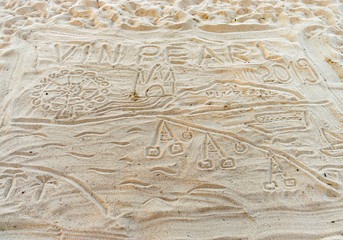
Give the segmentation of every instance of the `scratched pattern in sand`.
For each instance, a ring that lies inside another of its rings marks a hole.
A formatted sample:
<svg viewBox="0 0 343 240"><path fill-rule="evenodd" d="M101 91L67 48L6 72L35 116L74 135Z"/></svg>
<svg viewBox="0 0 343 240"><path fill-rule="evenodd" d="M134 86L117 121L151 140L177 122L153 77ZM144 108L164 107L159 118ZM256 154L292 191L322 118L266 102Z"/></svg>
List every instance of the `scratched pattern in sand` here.
<svg viewBox="0 0 343 240"><path fill-rule="evenodd" d="M8 0L0 3L0 239L273 239L343 239L343 187L343 4L341 0L265 1L140 1L42 0L30 1Z"/></svg>

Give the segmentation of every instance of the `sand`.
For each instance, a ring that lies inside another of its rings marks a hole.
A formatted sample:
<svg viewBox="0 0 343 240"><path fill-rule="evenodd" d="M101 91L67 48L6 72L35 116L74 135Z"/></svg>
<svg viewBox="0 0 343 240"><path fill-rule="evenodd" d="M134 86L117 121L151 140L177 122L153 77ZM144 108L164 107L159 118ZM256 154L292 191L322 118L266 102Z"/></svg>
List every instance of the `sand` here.
<svg viewBox="0 0 343 240"><path fill-rule="evenodd" d="M111 1L107 0L2 0L0 7L0 239L133 239L137 240L216 239L303 239L340 240L343 236L343 0L240 1L220 0Z"/></svg>

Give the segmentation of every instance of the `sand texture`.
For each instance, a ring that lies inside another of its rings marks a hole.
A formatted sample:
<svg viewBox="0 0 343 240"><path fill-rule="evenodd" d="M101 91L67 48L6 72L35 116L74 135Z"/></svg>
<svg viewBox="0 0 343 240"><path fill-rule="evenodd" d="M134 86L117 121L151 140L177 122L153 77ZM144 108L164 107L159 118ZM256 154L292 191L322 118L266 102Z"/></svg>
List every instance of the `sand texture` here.
<svg viewBox="0 0 343 240"><path fill-rule="evenodd" d="M71 239L88 240L188 240L282 239L343 240L343 0L291 0L287 1L215 0L164 0L159 1L127 0L0 0L0 239L23 240L67 240Z"/></svg>

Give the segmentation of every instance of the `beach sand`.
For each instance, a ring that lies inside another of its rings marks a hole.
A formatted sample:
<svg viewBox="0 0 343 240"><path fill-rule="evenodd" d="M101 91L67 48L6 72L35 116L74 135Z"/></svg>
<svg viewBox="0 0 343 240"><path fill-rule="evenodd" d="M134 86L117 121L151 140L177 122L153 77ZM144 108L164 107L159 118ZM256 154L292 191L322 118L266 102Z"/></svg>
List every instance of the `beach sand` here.
<svg viewBox="0 0 343 240"><path fill-rule="evenodd" d="M115 0L2 0L0 6L0 239L135 239L139 240L230 239L306 239L339 240L343 238L343 0L241 1L219 0L167 0L163 1Z"/></svg>

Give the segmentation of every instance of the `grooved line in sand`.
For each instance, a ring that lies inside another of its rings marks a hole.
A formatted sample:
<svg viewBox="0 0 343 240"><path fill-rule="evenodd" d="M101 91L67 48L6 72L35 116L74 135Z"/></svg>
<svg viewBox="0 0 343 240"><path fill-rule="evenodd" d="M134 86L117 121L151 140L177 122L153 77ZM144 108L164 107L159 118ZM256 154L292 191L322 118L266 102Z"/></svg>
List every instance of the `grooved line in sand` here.
<svg viewBox="0 0 343 240"><path fill-rule="evenodd" d="M77 188L89 198L101 211L101 212L104 216L108 216L109 212L109 208L106 202L97 195L88 187L81 181L75 178L76 177L69 176L57 170L51 168L40 166L32 166L20 164L10 163L6 163L0 162L0 167L7 168L24 169L30 171L47 173L56 177L61 177L65 180L73 185Z"/></svg>

